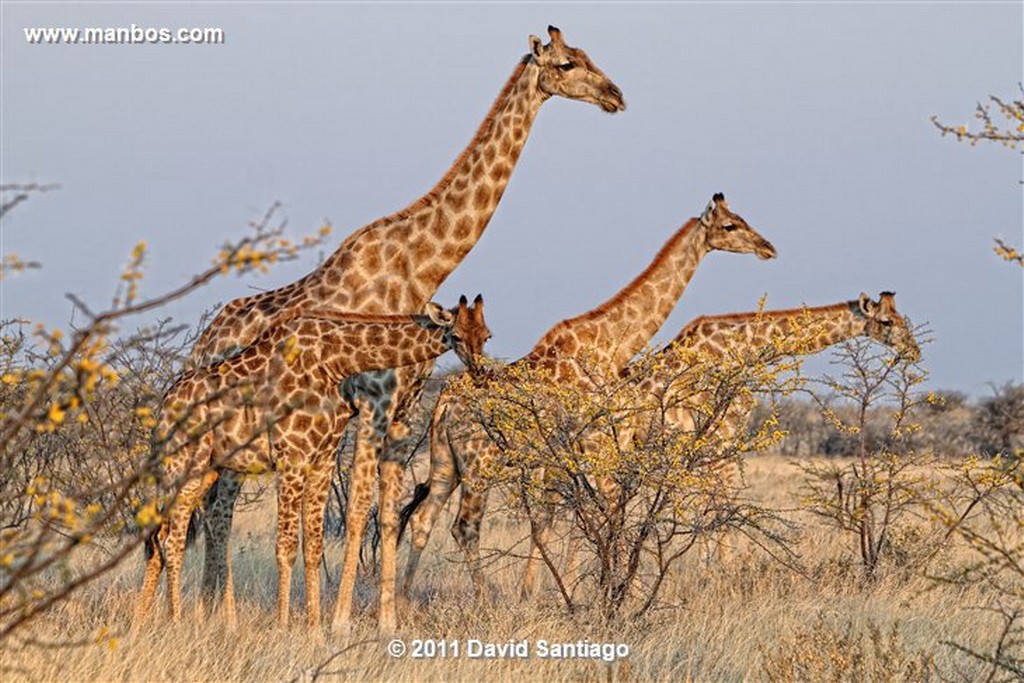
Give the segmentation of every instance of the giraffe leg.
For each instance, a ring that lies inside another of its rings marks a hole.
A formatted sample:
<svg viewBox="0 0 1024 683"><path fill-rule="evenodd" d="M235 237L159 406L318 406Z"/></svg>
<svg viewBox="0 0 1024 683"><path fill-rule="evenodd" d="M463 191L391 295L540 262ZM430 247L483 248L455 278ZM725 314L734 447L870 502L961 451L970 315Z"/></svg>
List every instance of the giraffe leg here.
<svg viewBox="0 0 1024 683"><path fill-rule="evenodd" d="M472 479L468 478L463 481L458 515L450 531L463 552L470 571L477 599L481 599L484 595L485 583L480 566L479 550L480 530L486 497L486 491Z"/></svg>
<svg viewBox="0 0 1024 683"><path fill-rule="evenodd" d="M332 474L331 459L327 458L326 465L319 466L311 472L307 480L303 505L303 552L306 599L307 626L311 629L319 632L321 624L321 612L320 565L323 554L323 541L325 506Z"/></svg>
<svg viewBox="0 0 1024 683"><path fill-rule="evenodd" d="M236 604L233 583L233 578L231 558L231 538L229 533L225 540L225 547L224 554L227 559L225 575L225 593L223 601L223 611L227 626L229 630L234 630L237 626L237 619Z"/></svg>
<svg viewBox="0 0 1024 683"><path fill-rule="evenodd" d="M160 575L164 566L161 545L166 538L169 527L166 521L153 536L147 542L152 553L147 559L142 589L138 598L131 628L131 635L137 635L141 630L141 626L151 610L158 584Z"/></svg>
<svg viewBox="0 0 1024 683"><path fill-rule="evenodd" d="M372 416L368 406L361 405L359 413L356 449L351 469L349 498L346 519L346 536L342 570L338 596L332 620L332 630L347 636L351 627L352 603L361 543L369 512L377 468L377 449L375 443L378 439L374 428Z"/></svg>
<svg viewBox="0 0 1024 683"><path fill-rule="evenodd" d="M291 580L292 570L297 553L298 539L298 523L304 489L304 480L302 472L299 468L282 469L278 476L277 532L276 547L276 557L278 572L277 618L279 628L286 628L289 621Z"/></svg>
<svg viewBox="0 0 1024 683"><path fill-rule="evenodd" d="M443 428L432 425L430 437L431 460L429 490L427 497L414 512L410 519L411 534L410 549L403 580L402 594L408 597L411 589L412 582L422 554L437 518L459 482L459 478L453 453Z"/></svg>
<svg viewBox="0 0 1024 683"><path fill-rule="evenodd" d="M192 513L202 497L217 478L217 472L208 472L203 477L191 479L183 485L170 515L167 536L164 546L164 559L167 571L167 589L170 614L173 622L179 622L181 618L181 590L180 579L189 522Z"/></svg>
<svg viewBox="0 0 1024 683"><path fill-rule="evenodd" d="M409 554L403 578L402 593L408 598L421 557L437 519L458 483L454 480L448 479L435 483L433 474L427 499L423 502L410 519L411 537Z"/></svg>
<svg viewBox="0 0 1024 683"><path fill-rule="evenodd" d="M398 501L401 493L404 470L403 463L396 461L385 461L380 464L380 478L379 515L381 531L381 574L379 628L382 632L394 632L397 625L395 602L398 516Z"/></svg>
<svg viewBox="0 0 1024 683"><path fill-rule="evenodd" d="M520 593L523 598L531 597L536 589L536 578L541 559L539 545L546 545L552 527L554 515L551 507L546 505L538 519L531 519L531 539L530 554L523 574Z"/></svg>
<svg viewBox="0 0 1024 683"><path fill-rule="evenodd" d="M205 547L203 581L201 597L205 606L212 611L222 610L229 628L236 626L236 614L231 572L230 545L230 535L235 504L243 483L243 475L229 470L222 470L217 482L206 495L204 503L205 513Z"/></svg>
<svg viewBox="0 0 1024 683"><path fill-rule="evenodd" d="M570 532L566 552L564 564L565 569L564 584L570 592L579 579L579 568L577 565L577 560L581 543L581 538L579 534Z"/></svg>

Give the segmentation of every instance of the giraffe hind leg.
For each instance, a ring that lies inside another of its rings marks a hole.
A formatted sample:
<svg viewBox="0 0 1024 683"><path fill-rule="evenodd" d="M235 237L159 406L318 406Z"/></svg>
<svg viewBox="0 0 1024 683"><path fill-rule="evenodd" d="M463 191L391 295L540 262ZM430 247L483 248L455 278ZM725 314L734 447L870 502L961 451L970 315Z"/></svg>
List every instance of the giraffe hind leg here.
<svg viewBox="0 0 1024 683"><path fill-rule="evenodd" d="M243 483L243 475L225 469L218 480L205 497L203 521L205 540L204 566L201 597L204 605L212 611L222 609L229 628L233 628L236 622L235 605L231 573L230 546L230 537L234 508Z"/></svg>

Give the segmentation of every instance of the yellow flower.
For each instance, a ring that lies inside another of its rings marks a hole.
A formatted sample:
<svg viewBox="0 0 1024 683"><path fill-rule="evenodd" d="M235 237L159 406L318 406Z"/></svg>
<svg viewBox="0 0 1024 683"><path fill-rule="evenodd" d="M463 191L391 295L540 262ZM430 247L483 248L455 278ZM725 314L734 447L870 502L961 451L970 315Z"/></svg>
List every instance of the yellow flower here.
<svg viewBox="0 0 1024 683"><path fill-rule="evenodd" d="M48 420L55 425L61 424L65 418L65 414L64 412L57 403L52 403L48 413Z"/></svg>

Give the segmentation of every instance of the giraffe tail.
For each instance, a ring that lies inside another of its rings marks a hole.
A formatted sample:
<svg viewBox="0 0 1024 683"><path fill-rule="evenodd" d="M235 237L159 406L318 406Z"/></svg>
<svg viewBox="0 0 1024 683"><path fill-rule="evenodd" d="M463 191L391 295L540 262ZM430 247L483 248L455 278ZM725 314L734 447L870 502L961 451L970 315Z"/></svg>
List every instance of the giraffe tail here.
<svg viewBox="0 0 1024 683"><path fill-rule="evenodd" d="M158 537L159 535L157 530L153 530L143 542L143 547L144 557L146 561L150 560L155 554L159 552L159 541Z"/></svg>
<svg viewBox="0 0 1024 683"><path fill-rule="evenodd" d="M200 508L196 507L190 516L188 526L186 532L186 548L190 547L194 544L197 537L202 531L203 527L203 516Z"/></svg>
<svg viewBox="0 0 1024 683"><path fill-rule="evenodd" d="M153 529L143 541L143 548L144 556L147 561L160 551L160 529ZM186 532L186 547L193 545L197 536L202 530L202 516L197 509L190 517L188 526Z"/></svg>
<svg viewBox="0 0 1024 683"><path fill-rule="evenodd" d="M429 482L416 484L411 501L400 511L397 537L397 541L400 542L408 523L418 507L428 496L430 489Z"/></svg>

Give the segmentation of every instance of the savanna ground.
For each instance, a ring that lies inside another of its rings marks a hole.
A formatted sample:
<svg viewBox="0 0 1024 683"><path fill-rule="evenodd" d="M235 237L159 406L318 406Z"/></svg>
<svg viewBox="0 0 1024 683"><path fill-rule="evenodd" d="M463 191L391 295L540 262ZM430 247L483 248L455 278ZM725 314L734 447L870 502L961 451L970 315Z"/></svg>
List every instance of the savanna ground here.
<svg viewBox="0 0 1024 683"><path fill-rule="evenodd" d="M748 495L797 522L796 564L791 567L740 541L727 560L708 562L703 552L691 551L674 575L656 610L637 622L610 630L585 616L569 616L549 579L534 599L521 600L518 587L528 531L508 516L493 515L485 523L482 547L513 550L487 564L488 595L477 603L459 551L448 532L455 497L440 519L424 557L410 604L401 610L398 638L447 639L579 641L627 643L631 654L615 665L594 661L451 659L392 659L375 630L375 577L363 572L357 587L357 621L350 649L327 661L343 645L329 633L309 633L301 613L301 571L294 574L292 628L284 632L275 627L274 505L271 494L240 510L235 522L234 561L240 623L233 633L216 617L206 617L194 608L201 570L201 549L190 551L184 575L187 616L180 625L163 624L157 615L150 631L134 638L127 635L142 568L141 556L131 557L115 570L33 623L25 634L36 642L6 653L4 680L179 680L496 680L697 680L702 681L785 680L789 656L826 671L846 671L832 680L852 680L858 661L875 661L896 680L905 680L921 661L949 680L985 680L987 667L960 654L948 641L991 652L1004 626L995 614L979 609L993 598L982 588L960 586L929 579L970 558L955 542L925 564L912 555L911 539L895 540L893 558L871 585L864 582L847 540L799 508L804 474L792 461L776 456L755 456L747 460ZM340 565L341 542L328 543L326 563L329 588L323 604L329 616ZM46 646L79 639L80 645Z"/></svg>

